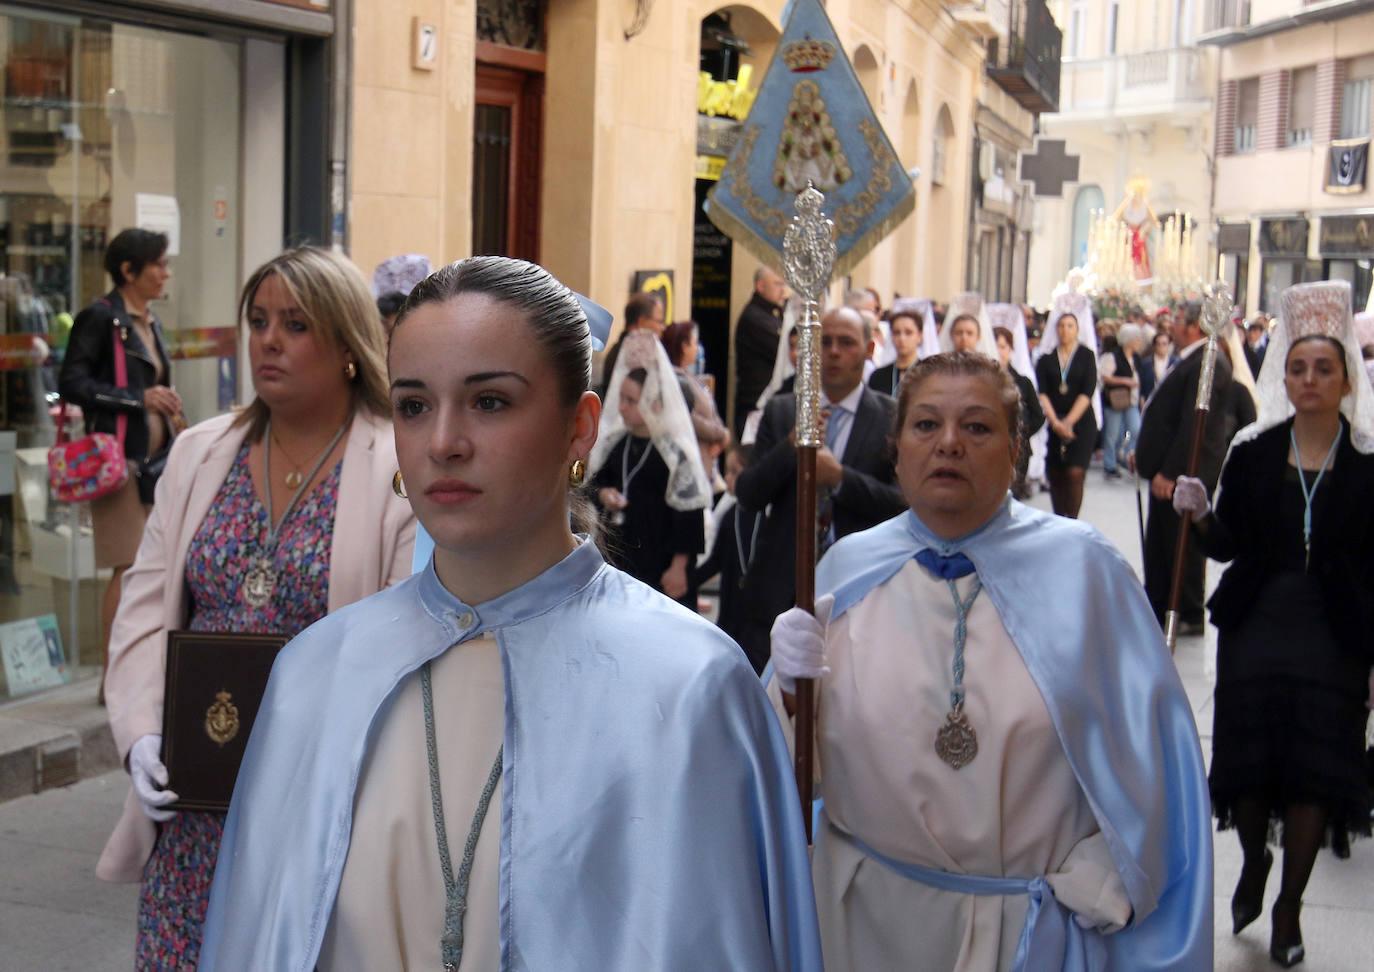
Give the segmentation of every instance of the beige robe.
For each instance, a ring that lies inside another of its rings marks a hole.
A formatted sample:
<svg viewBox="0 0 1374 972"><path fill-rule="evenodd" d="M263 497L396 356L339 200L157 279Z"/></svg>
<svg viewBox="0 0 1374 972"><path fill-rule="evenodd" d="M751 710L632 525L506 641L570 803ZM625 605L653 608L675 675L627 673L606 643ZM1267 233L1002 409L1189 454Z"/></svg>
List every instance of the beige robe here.
<svg viewBox="0 0 1374 972"><path fill-rule="evenodd" d="M948 586L913 560L827 629L827 653L831 674L820 682L818 756L826 814L833 825L895 860L956 873L998 877L1047 876L1056 897L1084 925L1114 932L1129 920L1131 908L1095 819L1067 761L1042 698L986 593L979 594L970 612L966 650L965 709L980 746L975 760L956 772L934 754L935 735L949 710L956 611ZM904 878L824 825L817 838L813 869L827 972L869 972L876 969L983 972L1010 968L1028 908L1026 896L981 897L937 890ZM958 580L960 597L967 597L973 577ZM781 713L781 696L775 680L768 691Z"/></svg>
<svg viewBox="0 0 1374 972"><path fill-rule="evenodd" d="M317 966L320 972L441 970L440 943L444 927L445 895L432 814L420 677L418 671L401 682L392 701L380 718L359 778L348 856ZM436 736L447 838L455 879L459 870L473 814L504 736L505 691L499 646L489 635L452 647L432 663ZM479 836L468 895L462 968L475 970L499 968L499 880L502 786L498 784Z"/></svg>

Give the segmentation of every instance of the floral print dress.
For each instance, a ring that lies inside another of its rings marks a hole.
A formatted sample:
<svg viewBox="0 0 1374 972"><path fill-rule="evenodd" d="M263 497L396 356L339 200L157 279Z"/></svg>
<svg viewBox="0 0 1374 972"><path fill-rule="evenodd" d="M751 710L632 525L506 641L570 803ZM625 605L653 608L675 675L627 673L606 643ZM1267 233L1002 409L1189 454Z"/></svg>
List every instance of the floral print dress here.
<svg viewBox="0 0 1374 972"><path fill-rule="evenodd" d="M297 634L327 613L330 559L341 462L306 494L281 524L273 560L277 581L271 600L261 608L250 607L241 596L243 577L267 545L268 515L253 486L249 462L249 445L245 443L187 550L186 581L191 604L188 628L194 631ZM184 811L160 826L157 842L144 871L139 908L136 968L140 970L194 970L198 963L202 929L224 821L224 814Z"/></svg>

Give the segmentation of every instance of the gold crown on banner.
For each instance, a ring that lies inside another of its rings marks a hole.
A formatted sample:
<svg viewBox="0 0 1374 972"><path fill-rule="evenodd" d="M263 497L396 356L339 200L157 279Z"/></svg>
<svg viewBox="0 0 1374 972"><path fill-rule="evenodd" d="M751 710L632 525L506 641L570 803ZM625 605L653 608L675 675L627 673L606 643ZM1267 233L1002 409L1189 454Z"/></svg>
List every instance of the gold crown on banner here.
<svg viewBox="0 0 1374 972"><path fill-rule="evenodd" d="M1350 283L1344 281L1322 281L1293 285L1281 294L1281 313L1291 344L1308 337L1322 336L1343 342L1352 312L1352 295Z"/></svg>
<svg viewBox="0 0 1374 972"><path fill-rule="evenodd" d="M815 40L808 36L802 40L791 42L782 48L782 57L785 64L790 71L798 73L808 73L825 70L836 55L836 48L828 42Z"/></svg>
<svg viewBox="0 0 1374 972"><path fill-rule="evenodd" d="M961 293L953 298L946 313L946 319L952 322L963 316L968 316L978 320L982 311L983 303L982 297L978 293L969 291Z"/></svg>

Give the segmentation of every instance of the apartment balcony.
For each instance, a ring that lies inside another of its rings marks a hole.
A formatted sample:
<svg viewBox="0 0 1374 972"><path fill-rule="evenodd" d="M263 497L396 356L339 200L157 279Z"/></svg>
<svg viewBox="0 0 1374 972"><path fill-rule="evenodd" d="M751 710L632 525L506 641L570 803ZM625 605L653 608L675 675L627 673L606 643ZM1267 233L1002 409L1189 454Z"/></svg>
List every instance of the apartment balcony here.
<svg viewBox="0 0 1374 972"><path fill-rule="evenodd" d="M989 43L987 76L1011 95L1023 108L1036 114L1057 111L1060 94L1060 61L1062 49L1062 34L1044 0L1012 0L1010 7L1010 25L1005 44Z"/></svg>
<svg viewBox="0 0 1374 972"><path fill-rule="evenodd" d="M1112 118L1148 119L1166 116L1190 116L1204 113L1210 108L1215 88L1210 57L1207 51L1195 48L1176 48L1094 59L1066 60L1062 67L1058 123L1077 121L1094 122Z"/></svg>
<svg viewBox="0 0 1374 972"><path fill-rule="evenodd" d="M1008 36L1011 19L1011 0L956 0L945 5L952 18L967 29L974 35L985 40L996 38L1004 41Z"/></svg>

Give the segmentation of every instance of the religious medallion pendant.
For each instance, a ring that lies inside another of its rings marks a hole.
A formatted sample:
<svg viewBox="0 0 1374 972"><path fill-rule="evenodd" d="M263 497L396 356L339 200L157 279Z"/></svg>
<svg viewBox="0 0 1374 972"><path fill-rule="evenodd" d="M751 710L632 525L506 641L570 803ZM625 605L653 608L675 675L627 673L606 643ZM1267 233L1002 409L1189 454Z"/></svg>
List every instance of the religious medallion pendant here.
<svg viewBox="0 0 1374 972"><path fill-rule="evenodd" d="M948 713L946 723L937 731L934 748L938 757L954 769L958 770L967 765L976 757L978 750L976 734L963 710L962 705L958 705Z"/></svg>
<svg viewBox="0 0 1374 972"><path fill-rule="evenodd" d="M244 603L253 608L260 609L265 607L270 603L275 589L276 577L269 560L262 558L246 574L241 590Z"/></svg>
<svg viewBox="0 0 1374 972"><path fill-rule="evenodd" d="M303 481L303 474L299 471L294 470L285 474L284 481L288 488L293 489L298 489L301 485Z"/></svg>
<svg viewBox="0 0 1374 972"><path fill-rule="evenodd" d="M1059 386L1059 393L1062 395L1066 395L1069 390L1068 386L1066 382L1061 382Z"/></svg>

